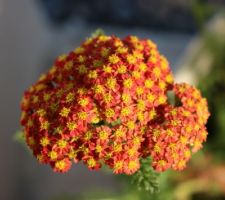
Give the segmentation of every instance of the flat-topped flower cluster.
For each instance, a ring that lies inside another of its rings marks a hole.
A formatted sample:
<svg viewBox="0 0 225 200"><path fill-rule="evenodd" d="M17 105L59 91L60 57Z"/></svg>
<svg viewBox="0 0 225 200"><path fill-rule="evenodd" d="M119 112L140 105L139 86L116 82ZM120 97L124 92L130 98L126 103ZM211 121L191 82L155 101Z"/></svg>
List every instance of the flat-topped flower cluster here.
<svg viewBox="0 0 225 200"><path fill-rule="evenodd" d="M156 44L149 40L141 40L134 36L129 36L122 40L114 36L99 35L86 40L80 47L71 52L56 59L53 67L25 92L21 105L22 110L21 123L24 128L26 141L36 158L42 163L49 164L56 172L66 172L71 167L71 163L82 161L91 169L99 169L103 164L112 168L114 173L134 174L140 167L139 159L151 156L153 168L158 171L163 171L169 168L176 170L182 170L191 156L191 152L195 152L199 150L206 139L207 133L205 125L209 115L206 101L197 89L184 83L175 85L168 61L158 52ZM168 92L173 92L178 104L173 104L169 101Z"/></svg>

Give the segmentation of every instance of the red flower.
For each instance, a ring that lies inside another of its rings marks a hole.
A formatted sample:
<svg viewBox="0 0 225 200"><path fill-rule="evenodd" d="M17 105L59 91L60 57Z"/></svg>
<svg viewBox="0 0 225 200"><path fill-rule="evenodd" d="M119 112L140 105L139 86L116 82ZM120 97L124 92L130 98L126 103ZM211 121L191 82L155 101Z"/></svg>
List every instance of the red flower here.
<svg viewBox="0 0 225 200"><path fill-rule="evenodd" d="M71 161L77 162L82 161L91 169L99 169L103 163L109 166L116 173L134 174L140 167L139 159L150 155L153 160L153 167L158 171L163 171L169 168L180 170L184 168L191 155L191 151L195 152L202 147L202 143L206 140L207 132L205 126L209 115L206 101L197 89L184 83L175 85L168 61L158 51L156 46L151 40L141 40L134 36L129 36L122 40L114 36L99 35L84 42L80 47L69 53L57 58L52 68L25 92L21 105L22 112L21 123L23 125L27 143L36 158L42 163L51 165L56 172L65 172L71 167ZM167 95L168 91L172 91L180 101L180 105L173 106L169 102Z"/></svg>

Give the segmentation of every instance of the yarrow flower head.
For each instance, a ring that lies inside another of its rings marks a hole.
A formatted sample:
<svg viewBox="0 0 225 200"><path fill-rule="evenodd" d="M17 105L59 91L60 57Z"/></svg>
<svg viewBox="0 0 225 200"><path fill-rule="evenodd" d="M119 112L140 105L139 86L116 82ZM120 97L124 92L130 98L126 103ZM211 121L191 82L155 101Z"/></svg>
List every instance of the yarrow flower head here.
<svg viewBox="0 0 225 200"><path fill-rule="evenodd" d="M103 164L107 165L117 174L133 174L140 168L140 158L152 157L152 167L157 171L164 171L170 168L177 170L184 169L193 152L199 151L208 134L205 125L209 115L206 101L197 89L185 83L178 84L174 82L172 73L166 58L158 52L156 44L149 40L141 40L134 36L129 36L122 40L114 36L99 35L86 40L80 47L69 53L58 57L55 62L53 67L25 92L21 105L22 110L21 123L24 129L26 142L39 162L50 165L55 172L66 172L70 167L72 162L82 161L90 169L99 169ZM172 104L169 99L168 92L172 92L180 104Z"/></svg>

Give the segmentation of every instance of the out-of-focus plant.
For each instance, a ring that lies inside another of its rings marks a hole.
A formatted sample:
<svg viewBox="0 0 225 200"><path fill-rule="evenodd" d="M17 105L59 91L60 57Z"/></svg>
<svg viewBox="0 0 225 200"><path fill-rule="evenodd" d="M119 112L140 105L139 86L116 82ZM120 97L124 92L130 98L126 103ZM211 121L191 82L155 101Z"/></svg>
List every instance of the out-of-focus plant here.
<svg viewBox="0 0 225 200"><path fill-rule="evenodd" d="M209 74L200 81L199 85L205 97L207 97L210 111L214 114L209 118L208 125L209 136L210 140L209 140L207 145L208 149L212 152L214 156L217 156L224 161L225 134L225 102L224 104L225 98L225 34L217 37L216 38L214 34L206 33L204 37L205 45L205 49L208 49L212 58L212 64L210 68Z"/></svg>
<svg viewBox="0 0 225 200"><path fill-rule="evenodd" d="M198 28L202 29L204 27L205 23L213 13L215 13L216 10L214 6L208 3L204 0L192 0L191 3L191 9L194 17L198 26Z"/></svg>
<svg viewBox="0 0 225 200"><path fill-rule="evenodd" d="M25 136L23 131L20 130L16 131L16 132L13 137L14 140L22 144L25 144Z"/></svg>

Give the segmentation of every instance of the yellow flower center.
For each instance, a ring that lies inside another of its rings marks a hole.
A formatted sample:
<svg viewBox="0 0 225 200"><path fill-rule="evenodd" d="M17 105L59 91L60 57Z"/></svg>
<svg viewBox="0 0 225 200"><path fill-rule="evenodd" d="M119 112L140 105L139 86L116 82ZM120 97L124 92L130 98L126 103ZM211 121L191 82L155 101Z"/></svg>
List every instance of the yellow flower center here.
<svg viewBox="0 0 225 200"><path fill-rule="evenodd" d="M111 64L115 64L119 62L120 60L120 58L116 55L114 54L109 57L109 61Z"/></svg>
<svg viewBox="0 0 225 200"><path fill-rule="evenodd" d="M129 88L130 89L132 87L133 83L132 79L129 78L125 80L124 79L123 84L125 88Z"/></svg>
<svg viewBox="0 0 225 200"><path fill-rule="evenodd" d="M42 139L41 137L40 143L43 147L48 146L46 145L50 144L50 142L48 138L47 137L43 137Z"/></svg>
<svg viewBox="0 0 225 200"><path fill-rule="evenodd" d="M55 168L60 169L58 170L63 170L66 166L66 165L65 161L61 160L59 162L58 160L55 164Z"/></svg>
<svg viewBox="0 0 225 200"><path fill-rule="evenodd" d="M105 111L105 116L108 118L114 117L115 113L113 109L110 108Z"/></svg>
<svg viewBox="0 0 225 200"><path fill-rule="evenodd" d="M117 70L118 73L122 74L126 73L127 69L128 68L124 65L120 65Z"/></svg>
<svg viewBox="0 0 225 200"><path fill-rule="evenodd" d="M61 115L59 116L66 117L68 116L70 112L70 108L63 107L63 109L61 110L59 114Z"/></svg>

